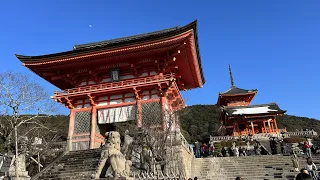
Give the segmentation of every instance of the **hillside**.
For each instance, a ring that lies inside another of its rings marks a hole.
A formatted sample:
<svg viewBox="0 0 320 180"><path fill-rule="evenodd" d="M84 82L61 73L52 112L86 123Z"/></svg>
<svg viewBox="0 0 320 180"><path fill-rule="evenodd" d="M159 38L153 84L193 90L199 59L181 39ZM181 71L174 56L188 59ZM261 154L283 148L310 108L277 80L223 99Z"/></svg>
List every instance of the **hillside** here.
<svg viewBox="0 0 320 180"><path fill-rule="evenodd" d="M220 111L218 105L194 105L186 108L180 111L180 121L182 132L186 138L189 142L202 141L206 141L210 135L216 135L216 131L219 127L219 123L217 121ZM313 119L305 117L300 117L288 115L279 116L277 120L278 126L280 128L284 128L286 127L288 131L294 131L297 129L313 129L318 132L320 132L320 121Z"/></svg>
<svg viewBox="0 0 320 180"><path fill-rule="evenodd" d="M181 130L188 142L193 142L198 141L203 142L207 141L210 135L216 135L216 131L220 126L217 121L220 111L219 107L216 105L194 105L185 108L179 112L180 120ZM288 131L294 131L297 129L313 129L318 132L320 132L320 121L313 119L305 117L299 117L288 115L279 116L277 120L278 126L280 128L284 128L286 127ZM45 122L46 127L51 127L58 130L58 133L60 137L59 139L67 139L69 116L62 115L58 115L49 117ZM135 121L120 123L116 124L116 129L121 132L123 132L127 129L132 129L132 126L135 126ZM4 139L0 134L0 152L3 151L2 143Z"/></svg>

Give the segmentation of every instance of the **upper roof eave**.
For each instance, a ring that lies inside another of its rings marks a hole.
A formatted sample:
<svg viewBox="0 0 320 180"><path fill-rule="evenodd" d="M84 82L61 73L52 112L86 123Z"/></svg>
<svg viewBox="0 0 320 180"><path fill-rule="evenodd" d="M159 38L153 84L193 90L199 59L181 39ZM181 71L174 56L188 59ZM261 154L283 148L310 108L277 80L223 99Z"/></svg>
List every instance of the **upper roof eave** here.
<svg viewBox="0 0 320 180"><path fill-rule="evenodd" d="M74 46L79 48L74 48L73 50L50 54L34 56L27 56L19 54L15 54L18 59L22 62L36 62L52 60L50 58L54 59L61 56L72 55L76 55L80 53L85 53L99 50L108 49L124 46L125 46L140 42L145 42L150 41L157 40L168 37L173 36L182 32L185 32L191 29L195 30L195 37L197 33L196 31L197 29L197 21L193 21L193 22L185 26L179 28L177 27L172 28L163 30L161 31L157 31L149 33L141 34L135 36L131 36L122 38L119 38L107 41L103 41L94 43L90 43L79 45ZM109 42L104 45L102 44L105 42ZM134 38L137 37L139 38Z"/></svg>
<svg viewBox="0 0 320 180"><path fill-rule="evenodd" d="M223 92L219 92L219 96L231 96L240 95L253 94L258 92L258 89L250 89L252 90L248 90L248 92L240 93L229 93L231 94L227 93L225 93L229 91Z"/></svg>
<svg viewBox="0 0 320 180"><path fill-rule="evenodd" d="M229 117L230 116L241 116L238 114L233 114L235 115L230 114L230 110L231 111L234 109L242 109L258 107L264 107L268 106L273 108L273 110L278 110L273 112L271 111L267 113L255 114L244 114L242 115L249 116L261 115L276 114L283 114L287 112L287 110L281 110L277 103L269 103L267 104L261 104L246 106L223 106L222 108L222 112L227 113Z"/></svg>
<svg viewBox="0 0 320 180"><path fill-rule="evenodd" d="M74 49L69 51L62 52L44 55L34 56L28 56L17 54L15 54L18 59L24 64L37 63L47 61L53 61L58 58L74 56L92 52L99 51L106 49L119 48L137 43L147 42L152 41L159 40L177 35L190 30L193 30L195 45L196 52L198 60L199 67L202 81L202 84L205 84L205 80L202 65L199 46L198 41L198 35L197 20L196 20L182 27L176 27L154 32L142 34L134 36L130 36L126 38L120 38L107 41L103 41L95 43L91 43L79 45L76 45ZM102 44L105 42L109 42L104 45Z"/></svg>

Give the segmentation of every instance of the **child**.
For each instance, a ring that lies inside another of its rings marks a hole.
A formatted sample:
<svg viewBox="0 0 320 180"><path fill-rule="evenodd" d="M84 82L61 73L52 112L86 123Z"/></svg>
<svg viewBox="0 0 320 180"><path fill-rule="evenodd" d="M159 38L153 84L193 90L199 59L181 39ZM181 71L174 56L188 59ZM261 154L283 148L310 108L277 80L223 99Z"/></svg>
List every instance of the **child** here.
<svg viewBox="0 0 320 180"><path fill-rule="evenodd" d="M313 171L317 171L317 169L316 165L315 165L310 157L308 157L307 160L307 164L306 168L311 176L314 177L315 177L315 172Z"/></svg>
<svg viewBox="0 0 320 180"><path fill-rule="evenodd" d="M293 165L295 172L298 172L299 170L299 162L296 154L294 153L292 157L291 158L291 159L293 163Z"/></svg>

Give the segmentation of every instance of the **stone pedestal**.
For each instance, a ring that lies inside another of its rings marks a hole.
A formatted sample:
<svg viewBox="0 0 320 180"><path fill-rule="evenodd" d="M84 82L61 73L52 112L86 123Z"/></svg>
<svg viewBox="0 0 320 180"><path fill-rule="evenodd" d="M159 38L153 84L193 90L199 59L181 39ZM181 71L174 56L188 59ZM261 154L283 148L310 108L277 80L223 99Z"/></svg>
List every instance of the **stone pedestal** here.
<svg viewBox="0 0 320 180"><path fill-rule="evenodd" d="M101 178L98 180L134 180L134 178L130 177L122 177L118 178Z"/></svg>
<svg viewBox="0 0 320 180"><path fill-rule="evenodd" d="M9 180L29 180L32 178L28 177L20 177L19 175L19 178L13 177L14 176L10 177L11 179Z"/></svg>
<svg viewBox="0 0 320 180"><path fill-rule="evenodd" d="M30 180L30 176L28 175L28 171L26 171L25 158L26 157L22 154L17 157L19 158L16 158L14 157L11 163L9 170L9 177L11 177L11 180ZM16 170L15 161L19 162L18 163L18 173L19 177L17 179L16 174Z"/></svg>

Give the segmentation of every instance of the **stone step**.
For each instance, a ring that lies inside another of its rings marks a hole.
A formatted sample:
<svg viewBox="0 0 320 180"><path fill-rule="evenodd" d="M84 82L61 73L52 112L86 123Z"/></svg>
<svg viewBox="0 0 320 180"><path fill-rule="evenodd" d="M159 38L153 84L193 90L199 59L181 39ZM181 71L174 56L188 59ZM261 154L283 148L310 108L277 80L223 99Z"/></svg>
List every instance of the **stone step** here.
<svg viewBox="0 0 320 180"><path fill-rule="evenodd" d="M199 178L197 179L206 179L211 180L232 179L234 180L237 176L241 176L243 179L250 180L268 179L272 180L277 179L293 179L297 173L293 171L293 166L292 161L290 156L268 155L270 156L257 156L235 157L224 157L202 158L198 158L194 159L193 164L193 174ZM300 157L299 159L301 168L306 162L306 158ZM320 161L320 157L316 155L313 160L317 165Z"/></svg>
<svg viewBox="0 0 320 180"><path fill-rule="evenodd" d="M89 171L83 172L79 171L81 172L74 172L59 174L47 174L40 176L40 179L55 178L61 177L62 178L71 177L69 178L76 177L80 177L78 178L85 177L91 177L91 175L96 171Z"/></svg>
<svg viewBox="0 0 320 180"><path fill-rule="evenodd" d="M91 150L73 151L69 152L65 155L57 162L56 161L55 165L42 174L40 175L39 180L87 180L91 179L91 175L95 173L97 167L99 162L101 149L94 149L96 150Z"/></svg>

